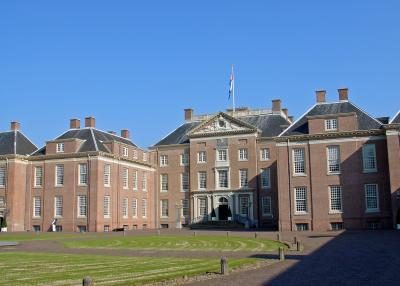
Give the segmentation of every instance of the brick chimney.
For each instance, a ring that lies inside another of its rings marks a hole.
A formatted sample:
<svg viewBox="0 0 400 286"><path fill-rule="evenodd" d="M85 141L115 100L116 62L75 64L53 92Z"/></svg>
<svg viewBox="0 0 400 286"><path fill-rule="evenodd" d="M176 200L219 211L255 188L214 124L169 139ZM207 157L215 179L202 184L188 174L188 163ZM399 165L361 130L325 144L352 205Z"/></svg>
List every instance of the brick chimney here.
<svg viewBox="0 0 400 286"><path fill-rule="evenodd" d="M189 108L188 109L184 109L184 117L185 121L191 121L193 117L193 109Z"/></svg>
<svg viewBox="0 0 400 286"><path fill-rule="evenodd" d="M78 119L70 119L70 129L79 129L80 127L80 120Z"/></svg>
<svg viewBox="0 0 400 286"><path fill-rule="evenodd" d="M317 90L316 93L316 102L319 103L325 103L326 101L326 90Z"/></svg>
<svg viewBox="0 0 400 286"><path fill-rule="evenodd" d="M342 101L348 101L348 88L341 88L339 89L338 90L339 96L339 100Z"/></svg>
<svg viewBox="0 0 400 286"><path fill-rule="evenodd" d="M289 116L288 119L290 122L291 123L295 122L294 121L294 117L293 116Z"/></svg>
<svg viewBox="0 0 400 286"><path fill-rule="evenodd" d="M288 113L288 109L287 108L283 108L282 111L285 115L286 120L287 119L289 115Z"/></svg>
<svg viewBox="0 0 400 286"><path fill-rule="evenodd" d="M93 117L86 117L85 120L85 127L95 128L95 118Z"/></svg>
<svg viewBox="0 0 400 286"><path fill-rule="evenodd" d="M281 100L279 99L276 99L272 100L272 111L275 112L280 112L281 110Z"/></svg>
<svg viewBox="0 0 400 286"><path fill-rule="evenodd" d="M122 129L121 132L121 137L129 139L130 133L129 135L129 130L125 129Z"/></svg>
<svg viewBox="0 0 400 286"><path fill-rule="evenodd" d="M114 131L108 131L109 134L116 135L116 132Z"/></svg>
<svg viewBox="0 0 400 286"><path fill-rule="evenodd" d="M15 121L12 121L10 125L11 130L14 131L20 130L20 123Z"/></svg>

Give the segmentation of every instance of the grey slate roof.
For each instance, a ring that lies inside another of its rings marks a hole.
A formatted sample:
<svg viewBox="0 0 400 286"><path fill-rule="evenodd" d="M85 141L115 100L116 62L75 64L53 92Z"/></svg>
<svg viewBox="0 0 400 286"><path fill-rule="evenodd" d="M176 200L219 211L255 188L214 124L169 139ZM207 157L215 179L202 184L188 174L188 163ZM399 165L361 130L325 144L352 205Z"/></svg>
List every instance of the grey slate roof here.
<svg viewBox="0 0 400 286"><path fill-rule="evenodd" d="M400 124L400 110L395 116L391 122L389 123L396 123Z"/></svg>
<svg viewBox="0 0 400 286"><path fill-rule="evenodd" d="M312 107L305 115L300 118L285 131L280 136L301 135L310 133L309 132L307 116L329 115L332 115L340 113L346 113L355 112L357 116L358 124L358 130L364 130L379 129L382 125L382 123L373 118L350 102L339 102L335 103L331 103L317 104Z"/></svg>
<svg viewBox="0 0 400 286"><path fill-rule="evenodd" d="M9 131L5 132L0 132L0 155L28 155L37 150L37 147L23 134L19 131Z"/></svg>
<svg viewBox="0 0 400 286"><path fill-rule="evenodd" d="M53 140L74 139L79 139L84 141L77 152L83 152L100 151L109 153L109 150L104 146L103 142L116 141L124 144L133 146L137 147L131 140L124 138L99 130L92 128L85 128L81 129L71 129L67 131L58 137ZM46 147L44 146L32 155L35 156L45 155L46 151Z"/></svg>
<svg viewBox="0 0 400 286"><path fill-rule="evenodd" d="M286 119L279 115L271 114L266 114L262 115L247 116L239 117L234 117L261 130L262 131L261 136L264 137L271 137L279 135L283 131L282 126L288 126L289 123ZM154 147L165 145L181 144L188 143L189 141L187 134L193 129L204 122L198 121L194 122L189 122L185 123L177 128L172 132L155 144Z"/></svg>

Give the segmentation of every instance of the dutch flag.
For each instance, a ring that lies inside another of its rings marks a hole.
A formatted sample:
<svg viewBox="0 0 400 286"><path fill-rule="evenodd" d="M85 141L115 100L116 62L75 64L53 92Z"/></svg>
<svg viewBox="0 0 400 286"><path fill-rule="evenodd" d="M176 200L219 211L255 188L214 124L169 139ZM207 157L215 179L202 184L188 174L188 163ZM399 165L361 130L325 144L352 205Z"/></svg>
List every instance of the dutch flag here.
<svg viewBox="0 0 400 286"><path fill-rule="evenodd" d="M234 77L233 64L232 66L232 70L230 78L229 87L229 95L228 99L230 99L232 95L233 97L234 93Z"/></svg>

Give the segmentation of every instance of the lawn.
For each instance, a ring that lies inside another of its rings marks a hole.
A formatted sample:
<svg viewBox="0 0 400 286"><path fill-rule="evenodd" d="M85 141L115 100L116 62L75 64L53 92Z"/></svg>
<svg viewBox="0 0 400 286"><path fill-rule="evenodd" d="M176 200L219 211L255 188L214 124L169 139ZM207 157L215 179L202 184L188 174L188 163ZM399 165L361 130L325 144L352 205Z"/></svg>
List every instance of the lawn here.
<svg viewBox="0 0 400 286"><path fill-rule="evenodd" d="M0 241L17 241L40 240L52 240L63 239L84 238L88 238L92 237L92 238L96 237L97 233L77 233L47 232L41 232L37 233L33 232L26 232L16 233L10 232L6 233L2 232L4 233L0 233Z"/></svg>
<svg viewBox="0 0 400 286"><path fill-rule="evenodd" d="M202 259L178 258L126 257L95 255L56 254L42 253L20 253L16 252L12 253L6 253L0 253L0 285L9 285L81 285L83 278L88 276L92 278L96 285L134 285L158 281L180 277L184 275L191 276L208 272L218 272L220 263L218 259ZM249 263L257 262L257 259L245 258L247 259L229 259L229 267L234 268Z"/></svg>

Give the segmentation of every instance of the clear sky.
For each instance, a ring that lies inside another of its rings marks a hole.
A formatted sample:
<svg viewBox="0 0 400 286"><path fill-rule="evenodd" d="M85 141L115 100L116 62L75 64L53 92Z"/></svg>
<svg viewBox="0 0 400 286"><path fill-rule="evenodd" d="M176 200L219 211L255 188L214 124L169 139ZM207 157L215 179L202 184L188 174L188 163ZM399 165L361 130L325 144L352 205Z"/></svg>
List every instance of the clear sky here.
<svg viewBox="0 0 400 286"><path fill-rule="evenodd" d="M183 108L192 107L196 114L221 111L232 105L228 100L228 83L231 64L235 64L237 105L255 108L270 108L272 99L280 98L291 114L298 117L315 102L314 90L326 88L330 102L337 100L337 88L346 87L350 88L350 99L375 116L393 116L400 108L398 86L400 82L400 1L352 0L316 1L224 1L218 0L186 1L102 1L98 0L28 1L0 1L0 95L1 101L0 130L8 130L10 120L19 120L23 130L39 147L69 128L69 118L94 115L98 129L111 130L130 129L133 141L143 147L152 145L183 122Z"/></svg>

